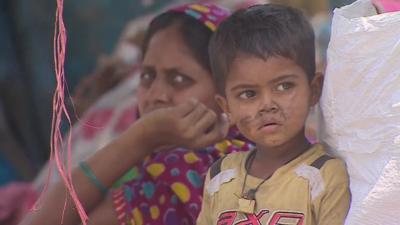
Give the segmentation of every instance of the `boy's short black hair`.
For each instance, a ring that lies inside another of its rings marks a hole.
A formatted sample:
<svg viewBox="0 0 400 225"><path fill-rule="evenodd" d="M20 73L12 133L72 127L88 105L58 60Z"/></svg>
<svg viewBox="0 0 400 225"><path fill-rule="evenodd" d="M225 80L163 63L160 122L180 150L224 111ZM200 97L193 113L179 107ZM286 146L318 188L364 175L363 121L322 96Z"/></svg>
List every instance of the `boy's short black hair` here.
<svg viewBox="0 0 400 225"><path fill-rule="evenodd" d="M208 51L208 46L213 32L202 23L194 18L183 13L171 11L166 12L161 14L154 18L150 24L145 34L144 40L142 45L142 49L143 57L146 53L151 39L157 32L172 26L177 26L179 31L183 38L184 44L189 48L197 62L204 67L207 71L211 72L209 56Z"/></svg>
<svg viewBox="0 0 400 225"><path fill-rule="evenodd" d="M209 48L210 62L215 82L220 93L224 93L226 77L233 62L239 53L250 54L265 60L269 57L280 56L291 59L304 69L310 81L315 74L315 53L314 32L310 24L307 19L300 10L287 6L272 4L266 4L264 5L257 5L244 9L238 10L220 24L210 42Z"/></svg>

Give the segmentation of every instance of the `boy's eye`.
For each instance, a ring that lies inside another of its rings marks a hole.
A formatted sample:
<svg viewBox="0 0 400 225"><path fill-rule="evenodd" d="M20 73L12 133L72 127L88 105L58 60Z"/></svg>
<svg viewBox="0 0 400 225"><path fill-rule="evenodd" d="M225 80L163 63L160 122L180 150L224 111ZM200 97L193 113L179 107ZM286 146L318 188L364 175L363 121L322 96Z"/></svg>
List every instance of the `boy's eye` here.
<svg viewBox="0 0 400 225"><path fill-rule="evenodd" d="M244 91L239 94L239 98L244 99L248 99L254 97L256 94L256 92L251 90L248 90Z"/></svg>
<svg viewBox="0 0 400 225"><path fill-rule="evenodd" d="M290 82L286 82L279 84L276 88L277 91L285 91L290 89L295 86L294 85L294 84Z"/></svg>

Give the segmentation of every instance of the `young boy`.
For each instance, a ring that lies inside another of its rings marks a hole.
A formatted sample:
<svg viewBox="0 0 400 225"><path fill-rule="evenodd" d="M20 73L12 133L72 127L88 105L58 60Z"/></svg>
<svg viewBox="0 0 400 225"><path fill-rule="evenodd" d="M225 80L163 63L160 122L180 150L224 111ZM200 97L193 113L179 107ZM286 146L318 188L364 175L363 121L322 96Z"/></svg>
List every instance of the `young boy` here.
<svg viewBox="0 0 400 225"><path fill-rule="evenodd" d="M210 44L210 58L216 83L220 91L217 100L222 109L226 112L232 123L237 126L244 136L256 143L256 148L251 152L231 154L216 163L211 167L207 176L204 192L202 210L197 222L202 225L218 224L222 225L241 224L251 224L342 225L348 212L350 197L347 174L344 163L327 155L320 144L311 145L307 140L304 133L305 121L311 106L317 103L321 92L322 76L315 73L315 55L313 30L305 17L298 10L288 7L268 4L255 6L238 11L220 25Z"/></svg>

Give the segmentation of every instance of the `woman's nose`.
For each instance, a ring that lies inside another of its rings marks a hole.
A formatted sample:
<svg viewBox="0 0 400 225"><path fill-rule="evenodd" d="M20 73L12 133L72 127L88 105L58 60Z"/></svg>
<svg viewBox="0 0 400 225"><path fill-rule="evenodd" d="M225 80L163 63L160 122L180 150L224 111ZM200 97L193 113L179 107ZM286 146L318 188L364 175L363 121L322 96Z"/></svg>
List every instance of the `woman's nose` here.
<svg viewBox="0 0 400 225"><path fill-rule="evenodd" d="M159 104L165 104L170 103L172 94L172 90L170 86L164 81L160 79L155 79L157 80L154 80L148 92L147 96L149 101L154 104L156 103Z"/></svg>

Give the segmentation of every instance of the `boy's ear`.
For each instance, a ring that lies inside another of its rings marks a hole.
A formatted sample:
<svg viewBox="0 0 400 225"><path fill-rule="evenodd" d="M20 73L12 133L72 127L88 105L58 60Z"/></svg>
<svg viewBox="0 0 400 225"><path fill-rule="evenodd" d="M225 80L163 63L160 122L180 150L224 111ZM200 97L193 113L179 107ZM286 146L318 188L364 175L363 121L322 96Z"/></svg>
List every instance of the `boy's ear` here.
<svg viewBox="0 0 400 225"><path fill-rule="evenodd" d="M311 82L311 105L313 106L318 103L319 100L322 93L323 82L324 78L323 74L319 72L317 72L314 77L312 81Z"/></svg>
<svg viewBox="0 0 400 225"><path fill-rule="evenodd" d="M234 125L232 120L231 117L231 116L228 104L227 105L227 101L225 97L218 94L215 97L215 99L217 103L223 112L227 115L230 125Z"/></svg>

